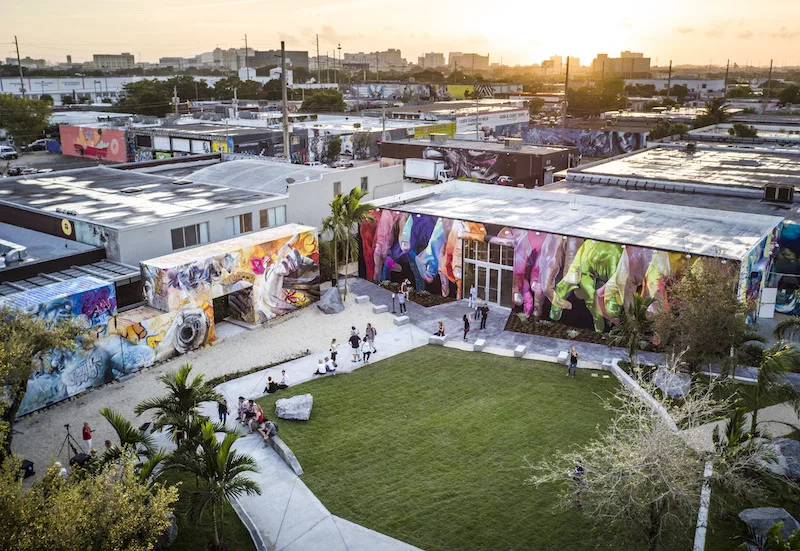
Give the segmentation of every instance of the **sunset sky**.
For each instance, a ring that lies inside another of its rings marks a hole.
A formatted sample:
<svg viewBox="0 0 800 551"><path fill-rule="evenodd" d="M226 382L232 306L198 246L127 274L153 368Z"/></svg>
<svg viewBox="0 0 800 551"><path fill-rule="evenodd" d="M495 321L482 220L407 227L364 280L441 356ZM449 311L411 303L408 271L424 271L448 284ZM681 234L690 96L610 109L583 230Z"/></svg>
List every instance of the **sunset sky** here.
<svg viewBox="0 0 800 551"><path fill-rule="evenodd" d="M285 39L287 49L315 50L315 34L319 33L321 54L341 43L343 52L371 51L392 47L400 49L406 59L413 62L420 53L456 51L490 53L492 62L530 64L554 54L578 56L586 66L598 51L616 56L622 50L642 51L660 65L690 63L723 65L728 58L739 64L768 65L771 57L777 65L800 65L800 0L675 0L665 3L637 0L542 2L527 0L508 0L496 3L476 0L441 1L411 0L390 3L362 0L308 0L301 2L246 0L84 0L76 3L51 0L27 0L3 12L1 27L4 35L0 56L14 56L13 34L19 37L21 55L58 61L71 53L74 61L90 60L92 53L132 52L138 61L157 61L160 56L191 56L211 49L244 46L243 35L248 34L249 46L256 49L276 48Z"/></svg>

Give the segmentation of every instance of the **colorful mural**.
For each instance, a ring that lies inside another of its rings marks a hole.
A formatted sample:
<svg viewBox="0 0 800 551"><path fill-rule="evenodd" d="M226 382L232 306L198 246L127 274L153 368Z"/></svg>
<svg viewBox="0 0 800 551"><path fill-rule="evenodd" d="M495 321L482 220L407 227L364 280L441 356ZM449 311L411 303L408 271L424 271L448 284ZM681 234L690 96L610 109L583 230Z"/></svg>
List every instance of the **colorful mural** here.
<svg viewBox="0 0 800 551"><path fill-rule="evenodd" d="M697 260L683 254L604 242L594 240L388 210L375 210L375 221L361 224L362 258L360 259L361 276L374 281L389 280L399 282L406 278L414 282L415 288L444 296L463 298L465 286L471 285L467 273L474 273L474 265L485 265L496 252L495 260L502 286L510 288L507 305L525 317L560 321L569 325L606 331L630 303L635 292L656 299L651 308L654 311L667 306L666 284L671 278L679 277L687 265ZM509 289L499 292L501 298Z"/></svg>
<svg viewBox="0 0 800 551"><path fill-rule="evenodd" d="M445 162L445 168L449 170L455 179L464 179L503 185L514 185L511 180L517 173L517 155L501 154L493 151L460 149L430 146L423 151L423 158L428 159L441 160Z"/></svg>
<svg viewBox="0 0 800 551"><path fill-rule="evenodd" d="M769 286L777 286L777 296L776 311L783 314L794 315L800 315L800 225L792 222L784 222L781 226L776 240L777 248L772 268L773 277Z"/></svg>
<svg viewBox="0 0 800 551"><path fill-rule="evenodd" d="M604 157L618 155L646 147L646 133L624 132L607 130L577 129L571 128L563 131L559 128L529 126L521 129L521 136L525 144L538 145L562 145L578 147L581 155L596 157Z"/></svg>
<svg viewBox="0 0 800 551"><path fill-rule="evenodd" d="M128 157L124 131L112 129L61 125L59 129L63 155L85 157L120 162L128 162Z"/></svg>

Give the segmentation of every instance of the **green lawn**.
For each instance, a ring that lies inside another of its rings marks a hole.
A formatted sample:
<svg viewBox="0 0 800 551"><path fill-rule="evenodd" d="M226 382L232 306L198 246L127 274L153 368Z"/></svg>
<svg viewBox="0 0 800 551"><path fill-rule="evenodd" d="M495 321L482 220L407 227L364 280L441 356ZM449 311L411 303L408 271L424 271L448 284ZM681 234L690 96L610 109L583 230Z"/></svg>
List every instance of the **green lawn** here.
<svg viewBox="0 0 800 551"><path fill-rule="evenodd" d="M210 515L206 515L200 522L194 523L187 517L188 505L188 493L195 484L193 476L187 474L168 471L163 476L163 481L169 484L181 483L179 487L179 499L175 512L178 523L178 536L174 545L170 547L170 551L201 551L207 549L208 542L212 540L213 526ZM219 527L221 537L230 541L229 550L234 551L255 551L255 546L248 531L231 506L227 504L224 509L222 522Z"/></svg>
<svg viewBox="0 0 800 551"><path fill-rule="evenodd" d="M332 513L430 551L445 550L581 550L594 548L589 521L575 510L555 511L554 489L526 487L525 456L533 462L591 439L610 418L600 404L617 386L616 379L593 378L583 369L576 379L566 377L564 366L428 346L361 368L354 373L322 378L259 400L267 415L274 411L274 399L310 392L315 397L312 418L307 422L279 421L279 435L292 448L305 472L302 478Z"/></svg>

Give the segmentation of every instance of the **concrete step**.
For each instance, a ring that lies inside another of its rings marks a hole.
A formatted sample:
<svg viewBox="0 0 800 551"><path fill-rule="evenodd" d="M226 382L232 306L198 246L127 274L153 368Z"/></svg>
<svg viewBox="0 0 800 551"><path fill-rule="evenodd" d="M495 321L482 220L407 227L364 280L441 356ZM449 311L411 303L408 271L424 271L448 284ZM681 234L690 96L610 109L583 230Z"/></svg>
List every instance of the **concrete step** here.
<svg viewBox="0 0 800 551"><path fill-rule="evenodd" d="M558 353L557 362L564 365L568 364L568 359L569 355L567 351L562 351Z"/></svg>
<svg viewBox="0 0 800 551"><path fill-rule="evenodd" d="M443 346L447 338L447 336L438 336L432 335L428 337L428 344L434 345Z"/></svg>
<svg viewBox="0 0 800 551"><path fill-rule="evenodd" d="M395 325L400 326L410 323L410 319L409 317L404 315L405 316L395 316L393 321Z"/></svg>
<svg viewBox="0 0 800 551"><path fill-rule="evenodd" d="M388 306L384 305L373 305L372 310L373 313L376 314L384 313L388 312Z"/></svg>
<svg viewBox="0 0 800 551"><path fill-rule="evenodd" d="M473 350L476 351L481 351L485 348L486 344L486 340L484 339L478 339L474 342L473 346Z"/></svg>
<svg viewBox="0 0 800 551"><path fill-rule="evenodd" d="M356 296L355 299L356 304L360 304L369 302L371 298L367 295L359 295L361 296Z"/></svg>
<svg viewBox="0 0 800 551"><path fill-rule="evenodd" d="M521 358L525 355L526 351L526 346L524 345L518 345L514 350L514 357Z"/></svg>

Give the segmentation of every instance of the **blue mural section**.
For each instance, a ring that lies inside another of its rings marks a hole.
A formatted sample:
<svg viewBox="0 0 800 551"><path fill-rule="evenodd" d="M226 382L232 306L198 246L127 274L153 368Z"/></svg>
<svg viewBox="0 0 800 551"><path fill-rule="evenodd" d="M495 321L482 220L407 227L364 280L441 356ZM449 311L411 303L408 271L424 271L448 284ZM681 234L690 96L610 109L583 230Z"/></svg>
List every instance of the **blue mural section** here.
<svg viewBox="0 0 800 551"><path fill-rule="evenodd" d="M646 133L626 132L607 130L583 129L568 128L563 131L559 128L530 126L521 129L521 137L525 144L538 145L561 145L578 147L581 155L593 157L605 157L624 154L646 147Z"/></svg>
<svg viewBox="0 0 800 551"><path fill-rule="evenodd" d="M777 240L778 248L774 261L772 270L773 274L773 281L769 281L771 286L777 286L776 312L791 315L800 315L800 224L785 222L781 226L779 236Z"/></svg>

